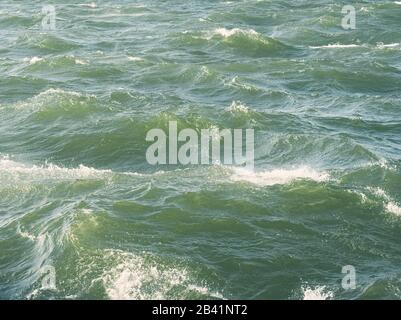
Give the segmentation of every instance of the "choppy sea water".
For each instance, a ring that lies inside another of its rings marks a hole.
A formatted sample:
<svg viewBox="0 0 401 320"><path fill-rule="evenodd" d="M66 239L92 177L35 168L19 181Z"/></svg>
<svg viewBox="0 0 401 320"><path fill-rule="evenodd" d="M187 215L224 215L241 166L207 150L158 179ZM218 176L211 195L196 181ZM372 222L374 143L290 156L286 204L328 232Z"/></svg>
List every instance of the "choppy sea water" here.
<svg viewBox="0 0 401 320"><path fill-rule="evenodd" d="M0 13L0 299L298 299L319 298L336 299L401 298L401 112L401 3L392 1L365 1L356 3L356 30L345 30L341 27L342 7L350 1L192 1L49 1L57 11L56 30L42 30L42 0L1 2ZM180 128L251 128L255 130L255 171L232 166L150 166L146 160L146 133L153 128L168 128L168 121L177 121ZM346 291L341 285L346 264L356 269L356 289ZM42 270L49 265L55 269L56 288L42 288Z"/></svg>

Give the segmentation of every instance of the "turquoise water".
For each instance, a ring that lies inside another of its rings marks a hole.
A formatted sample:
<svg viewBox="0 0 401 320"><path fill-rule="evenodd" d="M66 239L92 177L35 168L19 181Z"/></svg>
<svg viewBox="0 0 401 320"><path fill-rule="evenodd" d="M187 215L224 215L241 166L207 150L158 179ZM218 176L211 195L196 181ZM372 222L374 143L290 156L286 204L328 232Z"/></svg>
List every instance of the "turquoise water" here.
<svg viewBox="0 0 401 320"><path fill-rule="evenodd" d="M401 4L391 1L365 1L356 3L356 30L343 30L341 8L350 1L197 1L97 1L93 3L74 1L47 1L57 9L56 30L42 31L42 1L2 1L0 8L0 299L9 299L370 299L399 299L401 295L401 91ZM251 128L255 130L255 171L222 165L200 166L150 166L146 160L146 133L153 128L168 129L168 121L177 121L179 128ZM356 289L342 289L342 266L353 265L356 271ZM43 268L55 267L56 288L42 289Z"/></svg>

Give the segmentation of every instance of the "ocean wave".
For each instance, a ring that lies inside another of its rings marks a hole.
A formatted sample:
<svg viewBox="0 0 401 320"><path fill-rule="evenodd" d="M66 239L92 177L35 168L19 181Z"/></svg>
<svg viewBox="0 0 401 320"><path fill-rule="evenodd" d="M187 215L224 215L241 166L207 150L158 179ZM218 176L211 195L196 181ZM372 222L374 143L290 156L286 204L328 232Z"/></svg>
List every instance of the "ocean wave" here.
<svg viewBox="0 0 401 320"><path fill-rule="evenodd" d="M288 52L294 49L294 48L274 38L262 34L252 29L245 29L235 28L231 29L223 28L217 28L210 31L194 32L186 31L182 33L180 38L184 40L186 44L191 45L217 44L237 50L241 53L247 55L260 57L269 56L279 52L281 53Z"/></svg>
<svg viewBox="0 0 401 320"><path fill-rule="evenodd" d="M283 49L289 49L290 47L284 44L278 40L261 34L252 29L248 29L246 30L237 28L231 29L222 28L218 28L206 34L206 39L210 40L213 39L222 38L224 43L228 44L230 46L235 47L239 49L243 49L244 52L252 53L258 55L268 54Z"/></svg>
<svg viewBox="0 0 401 320"><path fill-rule="evenodd" d="M49 120L46 115L50 116L51 115L58 117L63 115L69 117L81 117L85 114L89 114L96 110L99 111L109 110L107 108L102 106L95 95L82 93L74 91L69 91L58 88L50 88L41 92L34 96L24 100L2 106L1 109L9 109L21 112L24 111L30 114L41 113L45 119ZM15 120L20 119L24 119L24 117L16 117ZM19 113L20 116L23 113Z"/></svg>
<svg viewBox="0 0 401 320"><path fill-rule="evenodd" d="M361 300L400 300L401 296L401 281L399 276L389 273L384 276L379 278L373 278L368 284L363 287L363 291L361 293L357 298Z"/></svg>
<svg viewBox="0 0 401 320"><path fill-rule="evenodd" d="M71 40L68 40L54 34L40 33L37 32L33 33L27 33L17 39L17 44L33 49L38 49L42 51L50 52L64 52L79 48L80 46L79 44Z"/></svg>

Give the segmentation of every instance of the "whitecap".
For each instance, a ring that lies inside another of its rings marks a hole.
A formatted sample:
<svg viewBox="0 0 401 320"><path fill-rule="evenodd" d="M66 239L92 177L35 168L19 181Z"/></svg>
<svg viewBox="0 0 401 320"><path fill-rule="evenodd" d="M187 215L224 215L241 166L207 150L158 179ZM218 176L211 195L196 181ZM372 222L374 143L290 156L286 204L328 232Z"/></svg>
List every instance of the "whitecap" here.
<svg viewBox="0 0 401 320"><path fill-rule="evenodd" d="M401 216L401 207L396 203L391 201L387 203L385 207L388 212L394 214L398 216Z"/></svg>
<svg viewBox="0 0 401 320"><path fill-rule="evenodd" d="M265 171L257 172L253 171L243 168L233 168L234 173L231 176L231 180L236 182L240 181L249 182L256 185L260 186L264 186L281 185L287 184L296 180L304 179L311 180L318 182L322 182L327 181L330 177L328 173L324 172L320 172L306 166L296 168L292 169L276 169Z"/></svg>
<svg viewBox="0 0 401 320"><path fill-rule="evenodd" d="M385 200L389 200L389 197L382 188L376 187L378 188L368 188L374 195L384 198Z"/></svg>
<svg viewBox="0 0 401 320"><path fill-rule="evenodd" d="M333 299L334 295L332 291L327 290L326 286L318 286L313 288L308 286L302 288L303 300L324 300Z"/></svg>
<svg viewBox="0 0 401 320"><path fill-rule="evenodd" d="M249 112L249 108L243 104L239 101L233 101L229 107L224 110L231 113L247 113Z"/></svg>
<svg viewBox="0 0 401 320"><path fill-rule="evenodd" d="M218 28L214 30L212 34L214 35L218 35L223 37L226 38L236 35L240 34L244 35L253 36L257 36L260 34L259 33L252 29L245 30L238 28L229 29L223 28Z"/></svg>
<svg viewBox="0 0 401 320"><path fill-rule="evenodd" d="M134 56L127 56L127 59L130 61L134 61L136 62L145 60L143 58Z"/></svg>
<svg viewBox="0 0 401 320"><path fill-rule="evenodd" d="M30 66L31 65L36 64L38 62L43 61L43 58L35 56L31 58L24 58L23 62L24 60L24 62L28 62Z"/></svg>

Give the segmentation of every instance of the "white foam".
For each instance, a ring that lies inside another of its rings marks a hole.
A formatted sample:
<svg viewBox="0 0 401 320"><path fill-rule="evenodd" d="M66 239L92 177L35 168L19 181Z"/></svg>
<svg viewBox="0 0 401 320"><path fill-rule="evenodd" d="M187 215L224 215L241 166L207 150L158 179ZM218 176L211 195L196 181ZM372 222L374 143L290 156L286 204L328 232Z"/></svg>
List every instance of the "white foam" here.
<svg viewBox="0 0 401 320"><path fill-rule="evenodd" d="M179 270L173 269L162 270L156 266L151 266L147 267L143 258L129 253L121 252L117 253L114 251L110 253L118 260L118 264L103 275L102 279L108 295L112 300L127 300L166 299L169 288L186 280L188 276L185 270ZM147 287L153 285L157 286L148 291Z"/></svg>
<svg viewBox="0 0 401 320"><path fill-rule="evenodd" d="M97 8L97 4L94 2L90 2L92 3L79 4L79 6L87 7L92 8Z"/></svg>
<svg viewBox="0 0 401 320"><path fill-rule="evenodd" d="M30 232L22 231L22 230L20 225L18 223L17 229L17 233L22 237L30 240L34 242L37 238L36 236L29 233Z"/></svg>
<svg viewBox="0 0 401 320"><path fill-rule="evenodd" d="M89 215L93 214L93 210L92 209L84 208L83 210L82 208L82 213L86 215Z"/></svg>
<svg viewBox="0 0 401 320"><path fill-rule="evenodd" d="M226 300L223 295L217 292L210 292L209 288L202 286L190 284L189 286L188 284L188 290L190 291L194 291L203 295L208 295L215 298L220 299Z"/></svg>
<svg viewBox="0 0 401 320"><path fill-rule="evenodd" d="M366 203L368 201L368 197L362 192L355 190L347 190L348 193L354 194L360 197L361 201L361 203Z"/></svg>
<svg viewBox="0 0 401 320"><path fill-rule="evenodd" d="M231 177L231 181L243 181L252 183L259 186L263 186L282 185L287 184L296 180L304 179L313 180L319 182L327 181L330 177L328 173L324 172L319 172L311 168L304 166L292 169L276 169L268 171L255 172L244 168L233 168L234 172Z"/></svg>
<svg viewBox="0 0 401 320"><path fill-rule="evenodd" d="M80 59L75 59L75 64L80 65L86 65L89 63L87 61Z"/></svg>
<svg viewBox="0 0 401 320"><path fill-rule="evenodd" d="M148 14L143 12L139 13L126 13L116 12L118 13L114 13L100 14L96 16L96 17L100 19L107 19L121 17L139 17L147 15ZM151 36L145 36L147 37L154 38Z"/></svg>
<svg viewBox="0 0 401 320"><path fill-rule="evenodd" d="M395 170L397 169L393 166L391 166L385 158L381 158L381 160L380 158L377 164L382 168L388 170Z"/></svg>
<svg viewBox="0 0 401 320"><path fill-rule="evenodd" d="M28 62L30 66L31 65L32 65L38 62L43 61L43 58L35 56L31 58L24 58L24 62Z"/></svg>
<svg viewBox="0 0 401 320"><path fill-rule="evenodd" d="M256 31L252 29L245 29L235 28L231 29L223 28L216 28L215 30L209 31L205 33L200 37L194 36L194 38L200 38L208 40L212 39L212 38L217 36L219 37L223 37L224 39L228 39L234 36L238 36L238 35L260 40L266 43L267 43L267 40L262 37L261 34Z"/></svg>
<svg viewBox="0 0 401 320"><path fill-rule="evenodd" d="M401 216L401 207L397 204L394 202L391 201L387 203L386 206L385 205L387 211L398 216Z"/></svg>
<svg viewBox="0 0 401 320"><path fill-rule="evenodd" d="M383 189L378 187L379 188L368 188L371 192L377 196L384 198L385 200L389 200L389 196L387 195Z"/></svg>
<svg viewBox="0 0 401 320"><path fill-rule="evenodd" d="M127 59L130 61L134 61L136 62L145 60L143 58L134 56L127 56Z"/></svg>
<svg viewBox="0 0 401 320"><path fill-rule="evenodd" d="M201 70L200 75L200 77L206 77L210 75L210 72L207 66L202 66L200 72Z"/></svg>
<svg viewBox="0 0 401 320"><path fill-rule="evenodd" d="M225 110L232 113L247 113L249 112L249 108L241 103L240 101L233 101L230 107L226 108Z"/></svg>
<svg viewBox="0 0 401 320"><path fill-rule="evenodd" d="M401 43L391 43L387 44L381 43L377 43L376 47L379 49L399 49L401 45Z"/></svg>
<svg viewBox="0 0 401 320"><path fill-rule="evenodd" d="M361 47L369 48L373 48L384 49L388 48L390 49L395 48L399 48L401 45L400 43L392 43L386 44L382 43L378 43L374 46L367 44L346 44L334 43L336 44L331 44L320 46L309 46L309 48L314 49L338 49L345 48L343 49L352 48L363 48Z"/></svg>
<svg viewBox="0 0 401 320"><path fill-rule="evenodd" d="M50 88L34 96L25 100L20 101L14 104L8 106L16 110L39 111L43 108L48 108L54 105L54 99L71 98L81 98L92 99L97 97L92 94L88 94L71 91L66 91L62 89L56 88ZM52 99L52 103L49 103L48 99Z"/></svg>
<svg viewBox="0 0 401 320"><path fill-rule="evenodd" d="M318 286L314 288L308 287L303 287L302 290L303 296L303 300L325 300L332 299L334 295L331 291L327 290L325 286Z"/></svg>
<svg viewBox="0 0 401 320"><path fill-rule="evenodd" d="M217 293L211 293L208 288L193 283L190 274L185 268L172 266L166 266L160 265L142 256L118 250L106 250L104 255L105 259L109 259L115 263L115 266L104 272L101 278L107 294L110 299L115 300L146 300L155 299L160 300L183 298L192 291L205 295L223 297ZM184 292L180 293L174 293L174 288L179 286L184 288Z"/></svg>
<svg viewBox="0 0 401 320"><path fill-rule="evenodd" d="M253 91L258 90L258 88L247 84L240 81L238 76L236 76L227 84L228 83L224 83L224 85L229 85L227 86L239 88L249 91Z"/></svg>
<svg viewBox="0 0 401 320"><path fill-rule="evenodd" d="M252 29L245 30L238 28L230 29L222 28L218 28L213 31L213 35L218 35L223 37L226 38L236 35L240 34L244 35L255 36L259 35L259 33Z"/></svg>
<svg viewBox="0 0 401 320"><path fill-rule="evenodd" d="M83 95L83 94L73 91L66 91L62 89L56 88L51 88L38 94L36 97L41 97L50 95L61 94L69 95L78 97L82 97Z"/></svg>
<svg viewBox="0 0 401 320"><path fill-rule="evenodd" d="M400 46L400 43L395 43L385 44L379 43L378 46L380 47L384 47L384 48L388 47L392 48L390 47L395 47Z"/></svg>
<svg viewBox="0 0 401 320"><path fill-rule="evenodd" d="M401 216L401 208L398 203L393 200L383 189L378 187L379 188L368 188L368 190L372 192L375 195L382 198L383 200L383 205L385 210L390 213L399 216Z"/></svg>
<svg viewBox="0 0 401 320"><path fill-rule="evenodd" d="M320 46L309 46L310 48L315 49L329 49L346 48L356 48L361 47L361 45L353 44L343 44L335 43L337 44L332 44Z"/></svg>

